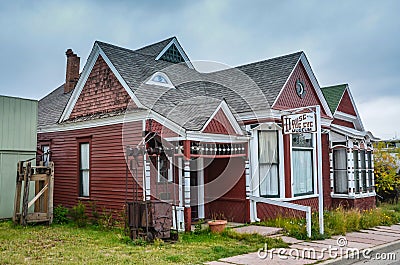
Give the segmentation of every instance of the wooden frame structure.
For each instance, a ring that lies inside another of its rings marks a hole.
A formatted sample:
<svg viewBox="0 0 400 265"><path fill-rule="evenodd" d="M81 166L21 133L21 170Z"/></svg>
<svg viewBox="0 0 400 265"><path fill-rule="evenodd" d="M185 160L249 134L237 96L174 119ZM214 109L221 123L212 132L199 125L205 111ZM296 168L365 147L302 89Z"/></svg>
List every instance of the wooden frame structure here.
<svg viewBox="0 0 400 265"><path fill-rule="evenodd" d="M53 200L54 178L54 163L49 161L48 166L44 166L42 161L39 166L32 166L30 161L19 161L17 168L16 186L14 206L13 222L16 224L18 223L25 226L27 223L40 222L47 222L51 224L53 220ZM29 202L30 186L30 182L35 182L35 195ZM28 214L28 209L32 207L34 204L34 211ZM22 187L23 189L22 204L21 201Z"/></svg>

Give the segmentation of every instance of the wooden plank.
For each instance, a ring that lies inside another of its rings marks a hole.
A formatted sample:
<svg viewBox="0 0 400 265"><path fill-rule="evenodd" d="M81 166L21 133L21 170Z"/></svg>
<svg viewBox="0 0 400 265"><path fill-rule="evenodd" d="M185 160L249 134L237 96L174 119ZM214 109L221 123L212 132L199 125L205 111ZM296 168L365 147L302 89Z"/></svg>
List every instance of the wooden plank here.
<svg viewBox="0 0 400 265"><path fill-rule="evenodd" d="M48 189L48 185L46 184L43 188L43 189L39 191L36 195L28 204L28 208L29 208L34 204L36 200L38 200L41 195Z"/></svg>
<svg viewBox="0 0 400 265"><path fill-rule="evenodd" d="M31 176L30 180L33 181L45 181L50 177L46 174L35 174Z"/></svg>
<svg viewBox="0 0 400 265"><path fill-rule="evenodd" d="M48 209L47 213L49 221L49 224L51 224L53 220L53 206L54 180L54 162L49 162L49 166L51 171L49 182L48 184L49 186L47 205Z"/></svg>
<svg viewBox="0 0 400 265"><path fill-rule="evenodd" d="M14 207L13 222L16 223L18 219L20 212L21 194L22 186L22 182L20 178L20 176L23 171L23 164L20 160L17 165L16 187L14 202Z"/></svg>
<svg viewBox="0 0 400 265"><path fill-rule="evenodd" d="M24 190L22 208L22 214L20 220L20 224L24 226L26 225L26 217L28 213L28 207L29 189L29 178L31 175L31 162L27 162L24 177Z"/></svg>
<svg viewBox="0 0 400 265"><path fill-rule="evenodd" d="M48 221L47 213L29 213L26 217L26 222L30 222L43 221Z"/></svg>

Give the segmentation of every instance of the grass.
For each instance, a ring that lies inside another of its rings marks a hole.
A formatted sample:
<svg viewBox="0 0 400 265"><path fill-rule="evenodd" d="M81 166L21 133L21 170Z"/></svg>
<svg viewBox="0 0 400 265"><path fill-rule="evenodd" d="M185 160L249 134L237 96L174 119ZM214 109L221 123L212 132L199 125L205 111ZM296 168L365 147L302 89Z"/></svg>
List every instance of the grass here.
<svg viewBox="0 0 400 265"><path fill-rule="evenodd" d="M392 225L400 222L400 204L395 205L383 204L375 209L361 211L356 209L345 210L341 207L333 210L324 212L324 225L325 235L319 235L318 213L313 213L312 218L312 235L311 239L322 239L331 237L333 235L344 235L348 232L358 231L362 229L366 229L381 225ZM306 223L305 219L293 218L279 218L274 219L261 222L260 225L282 227L287 235L300 239L307 239L306 227Z"/></svg>
<svg viewBox="0 0 400 265"><path fill-rule="evenodd" d="M284 247L288 246L282 240L267 238L257 235L240 235L231 230L227 230L220 234L213 234L206 230L195 233L181 234L178 242L173 244L157 240L151 245L143 241L132 241L123 235L121 231L117 230L106 231L92 227L80 228L73 225L31 226L25 227L15 226L10 222L0 222L0 264L19 264L23 263L36 264L52 264L56 263L63 264L200 264L204 262L258 250L266 241L270 247Z"/></svg>

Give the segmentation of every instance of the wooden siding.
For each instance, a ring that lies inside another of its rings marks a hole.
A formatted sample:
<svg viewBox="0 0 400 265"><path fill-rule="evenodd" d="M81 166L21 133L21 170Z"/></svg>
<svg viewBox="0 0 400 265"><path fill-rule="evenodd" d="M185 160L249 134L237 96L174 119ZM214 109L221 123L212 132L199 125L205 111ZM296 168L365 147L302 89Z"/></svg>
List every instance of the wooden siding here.
<svg viewBox="0 0 400 265"><path fill-rule="evenodd" d="M337 109L337 111L340 111L350 115L357 116L356 112L351 100L348 90L347 89L344 93Z"/></svg>
<svg viewBox="0 0 400 265"><path fill-rule="evenodd" d="M220 109L213 118L208 124L206 128L202 131L205 133L225 134L230 135L236 135L236 134L235 130L226 116L222 109Z"/></svg>
<svg viewBox="0 0 400 265"><path fill-rule="evenodd" d="M281 110L310 106L318 105L322 106L321 103L309 77L302 63L299 62L289 79L275 103L272 107L272 109ZM302 98L299 97L296 92L296 81L299 79L304 83L306 92L305 96ZM323 107L321 107L321 117L328 117Z"/></svg>
<svg viewBox="0 0 400 265"><path fill-rule="evenodd" d="M211 159L205 159L204 164L208 165L205 169L204 175L205 177L205 199L211 201L205 205L205 210L206 218L211 218L215 215L223 214L229 221L242 222L249 222L249 203L246 199L246 189L244 169L244 158L221 158L219 159L214 159L211 163ZM218 178L229 178L237 181L223 196L219 197L216 196L223 187L219 187L211 182Z"/></svg>
<svg viewBox="0 0 400 265"><path fill-rule="evenodd" d="M340 119L336 119L336 117L332 123L337 125L344 126L350 128L355 129L354 123L353 122L345 121Z"/></svg>
<svg viewBox="0 0 400 265"><path fill-rule="evenodd" d="M105 113L123 110L125 110L131 98L130 97L101 56L99 56L88 78L70 115L70 119L100 113Z"/></svg>
<svg viewBox="0 0 400 265"><path fill-rule="evenodd" d="M72 131L61 132L43 133L38 135L38 146L42 143L50 142L51 159L55 164L54 206L61 204L67 207L71 207L77 204L78 200L79 178L79 147L78 142L85 138L90 140L91 145L90 164L90 197L81 199L84 201L94 201L98 206L117 211L122 210L125 204L125 196L131 201L133 197L133 179L131 175L128 176L128 193L126 193L125 181L126 167L123 145L128 144L135 145L141 141L142 133L142 121L128 123L132 130L130 135L124 135L124 141L122 141L122 124L111 125ZM142 181L142 162L138 170L139 181ZM142 195L141 188L139 192L140 198Z"/></svg>
<svg viewBox="0 0 400 265"><path fill-rule="evenodd" d="M324 208L327 209L331 208L332 202L331 193L330 172L330 167L329 146L329 138L328 134L322 134L321 140L322 144L322 164L323 186L323 190Z"/></svg>
<svg viewBox="0 0 400 265"><path fill-rule="evenodd" d="M154 120L146 120L146 131L150 132L155 132L163 138L174 137L180 136L178 134L166 127L158 122Z"/></svg>

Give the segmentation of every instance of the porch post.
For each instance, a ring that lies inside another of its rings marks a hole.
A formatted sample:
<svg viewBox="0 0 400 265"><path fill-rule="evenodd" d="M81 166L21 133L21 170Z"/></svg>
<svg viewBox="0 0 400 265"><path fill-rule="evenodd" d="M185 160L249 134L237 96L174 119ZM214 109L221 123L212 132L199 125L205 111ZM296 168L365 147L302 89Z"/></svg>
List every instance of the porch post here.
<svg viewBox="0 0 400 265"><path fill-rule="evenodd" d="M151 200L151 194L150 171L150 163L149 159L145 159L145 183L145 194L144 199L147 201Z"/></svg>
<svg viewBox="0 0 400 265"><path fill-rule="evenodd" d="M185 159L184 164L184 190L185 206L184 210L185 228L185 232L190 232L191 230L191 217L190 198L190 161Z"/></svg>
<svg viewBox="0 0 400 265"><path fill-rule="evenodd" d="M184 210L185 232L190 232L191 230L191 217L190 196L190 141L187 140L183 142L184 151L183 149L184 157L184 202L185 200L184 205L185 206Z"/></svg>

